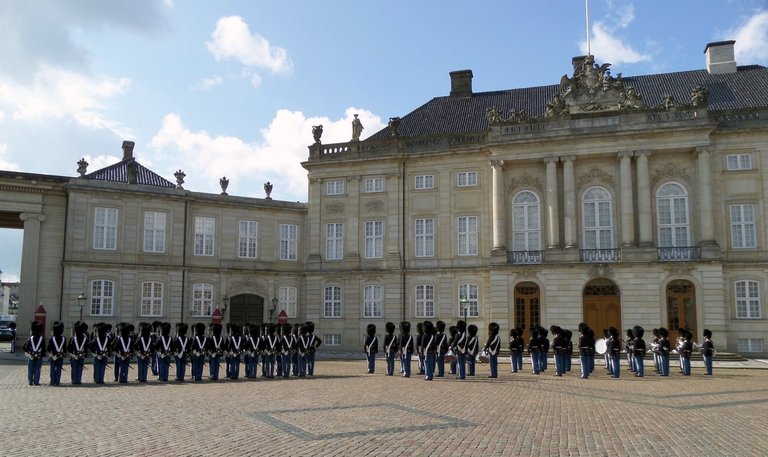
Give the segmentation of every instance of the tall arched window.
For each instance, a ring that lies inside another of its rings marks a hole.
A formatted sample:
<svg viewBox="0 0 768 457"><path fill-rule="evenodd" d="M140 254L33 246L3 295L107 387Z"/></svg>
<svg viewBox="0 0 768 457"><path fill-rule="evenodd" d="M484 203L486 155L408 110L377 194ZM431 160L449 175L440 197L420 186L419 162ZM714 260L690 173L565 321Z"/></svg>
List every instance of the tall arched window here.
<svg viewBox="0 0 768 457"><path fill-rule="evenodd" d="M601 187L591 187L584 192L582 200L582 229L583 239L582 243L583 249L613 249L612 203L610 193L605 189Z"/></svg>
<svg viewBox="0 0 768 457"><path fill-rule="evenodd" d="M538 197L535 193L528 191L523 191L514 196L512 204L512 251L537 251L541 249L540 206L540 202Z"/></svg>
<svg viewBox="0 0 768 457"><path fill-rule="evenodd" d="M685 247L690 245L689 234L688 199L687 193L684 187L676 183L667 183L660 187L657 192L658 247Z"/></svg>

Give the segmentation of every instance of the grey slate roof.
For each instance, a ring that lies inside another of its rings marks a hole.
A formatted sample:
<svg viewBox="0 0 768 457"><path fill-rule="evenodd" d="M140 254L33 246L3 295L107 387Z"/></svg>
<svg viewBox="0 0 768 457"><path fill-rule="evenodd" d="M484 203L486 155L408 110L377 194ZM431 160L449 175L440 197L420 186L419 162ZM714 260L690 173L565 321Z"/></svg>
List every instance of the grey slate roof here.
<svg viewBox="0 0 768 457"><path fill-rule="evenodd" d="M488 127L486 109L496 106L503 114L515 110L525 110L531 118L543 115L546 104L559 90L559 84L552 85L499 91L474 93L471 97L437 97L402 117L398 131L400 137L416 137L486 131ZM694 88L700 85L709 89L708 110L715 111L768 107L768 68L756 65L738 67L737 72L729 74L710 74L705 70L699 70L629 77L623 76L624 85L633 87L649 107L661 105L667 95L672 95L677 104L688 103ZM388 128L384 128L367 139L378 140L391 137Z"/></svg>
<svg viewBox="0 0 768 457"><path fill-rule="evenodd" d="M170 188L175 188L176 184L171 182L136 162L134 158L128 158L109 166L85 175L86 178L90 179L124 183L128 183L128 174L127 170L129 162L135 162L137 171L137 184Z"/></svg>

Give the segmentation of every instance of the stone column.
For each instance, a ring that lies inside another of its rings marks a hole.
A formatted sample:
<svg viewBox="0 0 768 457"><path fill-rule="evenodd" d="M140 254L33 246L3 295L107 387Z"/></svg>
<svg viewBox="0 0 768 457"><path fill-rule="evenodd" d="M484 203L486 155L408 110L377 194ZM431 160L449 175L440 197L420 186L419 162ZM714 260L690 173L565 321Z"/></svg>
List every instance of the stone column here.
<svg viewBox="0 0 768 457"><path fill-rule="evenodd" d="M571 248L577 246L577 231L576 208L576 191L574 169L575 156L566 156L559 158L563 163L564 210L564 240L566 248Z"/></svg>
<svg viewBox="0 0 768 457"><path fill-rule="evenodd" d="M40 237L40 225L46 218L45 214L35 213L21 213L20 218L23 222L23 237L19 299L20 304L16 319L20 334L29 334L29 323L33 320L35 310L38 305L38 273ZM52 303L45 307L49 313L54 310Z"/></svg>
<svg viewBox="0 0 768 457"><path fill-rule="evenodd" d="M620 162L620 200L621 230L621 246L632 246L634 242L633 198L632 192L631 159L633 155L633 151L622 151L618 153L618 158Z"/></svg>
<svg viewBox="0 0 768 457"><path fill-rule="evenodd" d="M650 150L633 151L636 158L637 176L637 184L638 194L637 198L638 204L638 218L639 226L640 246L653 246L651 207L652 201L651 194L648 159L650 155Z"/></svg>
<svg viewBox="0 0 768 457"><path fill-rule="evenodd" d="M705 245L715 244L714 233L714 226L712 205L711 172L710 160L711 160L711 147L699 147L696 149L697 157L698 185L699 201L699 216L701 221L700 234L700 244Z"/></svg>
<svg viewBox="0 0 768 457"><path fill-rule="evenodd" d="M492 174L492 207L493 229L493 251L506 251L505 240L505 220L504 191L503 160L491 160Z"/></svg>
<svg viewBox="0 0 768 457"><path fill-rule="evenodd" d="M548 231L547 248L554 248L558 247L560 243L559 238L559 222L558 199L557 172L557 158L554 157L543 160L546 164L546 203Z"/></svg>

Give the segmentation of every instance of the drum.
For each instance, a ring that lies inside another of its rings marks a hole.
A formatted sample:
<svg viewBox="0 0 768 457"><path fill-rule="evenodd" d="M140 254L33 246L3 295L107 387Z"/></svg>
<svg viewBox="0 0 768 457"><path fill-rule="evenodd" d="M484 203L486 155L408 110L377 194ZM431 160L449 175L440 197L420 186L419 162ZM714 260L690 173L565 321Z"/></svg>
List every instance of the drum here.
<svg viewBox="0 0 768 457"><path fill-rule="evenodd" d="M481 363L488 363L489 361L488 353L485 351L481 351L478 355L478 356L477 360Z"/></svg>
<svg viewBox="0 0 768 457"><path fill-rule="evenodd" d="M607 344L607 340L604 338L600 338L602 339L598 339L595 343L595 349L598 354L603 355L607 352L608 347Z"/></svg>
<svg viewBox="0 0 768 457"><path fill-rule="evenodd" d="M449 350L445 355L445 362L448 363L452 363L456 361L456 356L453 351L451 351Z"/></svg>

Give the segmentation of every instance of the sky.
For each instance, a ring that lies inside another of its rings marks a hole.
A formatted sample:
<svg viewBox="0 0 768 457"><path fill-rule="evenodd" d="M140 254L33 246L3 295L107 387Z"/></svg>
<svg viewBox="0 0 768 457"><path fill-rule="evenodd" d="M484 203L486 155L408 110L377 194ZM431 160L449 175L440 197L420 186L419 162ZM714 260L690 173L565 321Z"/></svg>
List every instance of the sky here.
<svg viewBox="0 0 768 457"><path fill-rule="evenodd" d="M219 193L219 177L230 178L229 195L264 197L263 182L274 184L273 199L306 202L308 181L300 162L307 159L312 125L324 125L323 144L350 141L353 115L358 114L363 124L362 140L384 127L389 117L403 116L434 97L449 95L451 70L472 69L474 92L557 84L563 74L572 74L571 57L587 53L585 1L433 0L379 2L360 0L335 0L331 2L244 0L0 0L0 169L76 177L77 161L85 157L91 172L122 159L121 141L136 141L135 156L140 163L173 182L176 169L186 172L185 189ZM710 42L734 39L737 65L768 63L768 0L593 0L589 1L590 47L597 63L612 63L612 71L626 76L700 69L705 67L704 47ZM0 280L19 280L21 230L0 229Z"/></svg>

